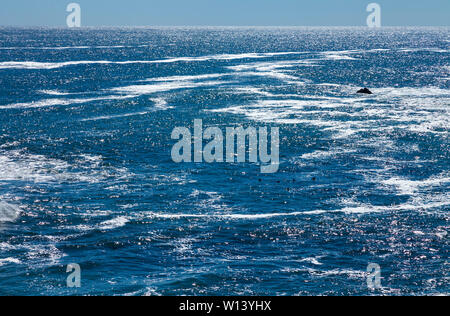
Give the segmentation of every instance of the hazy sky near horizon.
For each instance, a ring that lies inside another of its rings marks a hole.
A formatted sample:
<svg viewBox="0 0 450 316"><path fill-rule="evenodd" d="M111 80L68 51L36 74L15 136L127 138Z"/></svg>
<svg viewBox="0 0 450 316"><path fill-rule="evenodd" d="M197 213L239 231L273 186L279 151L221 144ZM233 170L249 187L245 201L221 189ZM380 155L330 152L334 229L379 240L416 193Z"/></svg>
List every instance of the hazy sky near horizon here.
<svg viewBox="0 0 450 316"><path fill-rule="evenodd" d="M82 10L82 26L365 26L368 14L365 9L369 3L375 2L380 4L382 9L382 26L450 26L450 0L344 0L159 0L2 0L0 11L0 26L66 26L66 6L72 2L80 3Z"/></svg>

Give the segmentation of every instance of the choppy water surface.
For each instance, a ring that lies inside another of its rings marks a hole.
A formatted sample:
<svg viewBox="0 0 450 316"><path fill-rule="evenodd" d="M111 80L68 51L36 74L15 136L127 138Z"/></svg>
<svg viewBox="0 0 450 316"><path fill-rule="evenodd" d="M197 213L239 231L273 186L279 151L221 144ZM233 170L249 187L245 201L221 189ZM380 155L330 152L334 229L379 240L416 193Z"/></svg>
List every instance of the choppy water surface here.
<svg viewBox="0 0 450 316"><path fill-rule="evenodd" d="M449 294L449 121L450 89L449 29L387 29L377 32L354 28L332 29L165 29L97 30L0 29L0 294L203 295L284 295ZM280 126L280 172L262 175L258 164L174 164L171 159L171 131L177 126L192 127L194 119L203 119L204 126ZM374 292L367 290L367 264L378 263L382 270L382 290ZM75 262L82 266L82 288L66 289L66 265ZM354 94L363 85L373 89L372 97Z"/></svg>

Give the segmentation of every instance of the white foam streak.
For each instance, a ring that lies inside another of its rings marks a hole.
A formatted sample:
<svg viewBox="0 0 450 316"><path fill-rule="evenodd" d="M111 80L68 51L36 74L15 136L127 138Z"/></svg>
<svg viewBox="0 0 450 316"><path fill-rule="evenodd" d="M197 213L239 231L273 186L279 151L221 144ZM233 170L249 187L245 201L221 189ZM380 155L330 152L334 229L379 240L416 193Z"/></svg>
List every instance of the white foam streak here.
<svg viewBox="0 0 450 316"><path fill-rule="evenodd" d="M326 151L322 150L317 150L317 151L310 153L304 154L299 158L304 160L319 159L326 159L331 157L335 157L336 155L349 154L355 153L358 151L356 150L330 150Z"/></svg>
<svg viewBox="0 0 450 316"><path fill-rule="evenodd" d="M150 111L143 111L141 112L136 112L128 113L113 115L100 116L91 118L82 119L81 121L92 121L109 120L121 118L129 117L146 115L150 113Z"/></svg>
<svg viewBox="0 0 450 316"><path fill-rule="evenodd" d="M360 215L379 213L405 211L417 211L435 209L450 205L450 201L443 201L434 203L420 204L408 203L395 206L384 206L362 205L350 207L345 207L341 209L333 210L319 210L285 213L249 214L176 214L148 213L146 217L164 219L170 220L173 219L177 220L186 219L221 220L247 220L249 221L267 219L289 217L294 217L309 216L329 214Z"/></svg>
<svg viewBox="0 0 450 316"><path fill-rule="evenodd" d="M302 52L281 52L277 53L254 53L232 54L224 54L214 55L195 57L182 57L165 59L161 60L153 61L155 63L164 63L185 62L198 62L214 60L219 61L226 61L244 59L259 59L273 57L277 56L294 55L305 54Z"/></svg>
<svg viewBox="0 0 450 316"><path fill-rule="evenodd" d="M121 93L132 94L136 96L152 94L160 92L165 92L175 90L191 88L203 87L214 86L228 83L229 82L219 81L193 82L183 82L185 81L177 82L165 82L160 84L142 85L134 85L114 88L110 91L117 93Z"/></svg>
<svg viewBox="0 0 450 316"><path fill-rule="evenodd" d="M113 45L109 46L106 45L102 46L62 46L58 47L58 46L28 47L0 47L0 50L74 50L95 49L114 49L131 48L150 47L153 45L139 45L135 46L125 45Z"/></svg>
<svg viewBox="0 0 450 316"><path fill-rule="evenodd" d="M298 95L303 100L285 99L289 95L276 95L272 93L264 93L258 88L252 88L255 93L271 98L270 100L260 100L248 105L232 106L227 108L211 110L214 112L223 112L240 115L244 115L253 120L263 122L272 122L282 124L302 124L314 126L333 133L333 138L337 139L351 137L355 137L362 132L384 131L395 128L404 129L417 133L431 133L444 137L448 137L450 122L448 105L450 98L450 90L433 87L416 88L412 87L398 88L393 87L374 89L374 95L368 96L360 96L355 94L356 88L348 86L338 86L342 91L335 92L346 95L353 93L351 97L318 96ZM346 116L351 117L351 120L341 120ZM242 94L242 88L236 91ZM393 122L399 123L394 126Z"/></svg>
<svg viewBox="0 0 450 316"><path fill-rule="evenodd" d="M42 90L38 92L49 95L60 96L70 95L70 93L61 92L57 90Z"/></svg>
<svg viewBox="0 0 450 316"><path fill-rule="evenodd" d="M70 66L84 65L97 64L109 64L114 63L109 61L82 61L60 62L40 62L25 61L21 62L0 62L0 69L19 69L36 70L40 70L44 69L48 70L60 68Z"/></svg>
<svg viewBox="0 0 450 316"><path fill-rule="evenodd" d="M57 106L65 106L75 104L81 104L98 101L115 100L121 100L125 99L134 98L136 95L112 95L108 96L91 98L64 99L54 98L56 99L46 99L44 100L25 103L18 103L0 106L0 109L22 109L39 108Z"/></svg>
<svg viewBox="0 0 450 316"><path fill-rule="evenodd" d="M80 121L90 121L109 120L129 117L146 115L156 111L161 111L170 109L173 107L168 106L168 105L167 101L162 98L152 98L154 99L149 99L154 103L154 107L143 111L126 113L113 115L107 115L89 118L83 119ZM133 95L132 97L137 97Z"/></svg>
<svg viewBox="0 0 450 316"><path fill-rule="evenodd" d="M158 82L187 81L205 80L208 79L216 79L228 75L226 74L204 74L206 75L201 75L181 76L159 77L155 78L150 78L143 81L152 82Z"/></svg>
<svg viewBox="0 0 450 316"><path fill-rule="evenodd" d="M325 59L330 60L336 61L343 60L355 60L357 59L349 56L347 56L353 52L347 51L343 51L341 52L325 52L321 55L323 55Z"/></svg>
<svg viewBox="0 0 450 316"><path fill-rule="evenodd" d="M44 69L49 70L72 66L87 65L111 65L109 64L118 65L141 64L158 64L182 62L199 62L215 60L218 61L226 61L240 59L254 59L267 58L277 56L301 54L297 52L281 52L279 53L258 53L236 54L227 54L193 57L180 57L157 60L146 60L124 61L109 61L105 60L85 61L48 62L26 61L16 61L0 62L0 69L18 69L39 70Z"/></svg>

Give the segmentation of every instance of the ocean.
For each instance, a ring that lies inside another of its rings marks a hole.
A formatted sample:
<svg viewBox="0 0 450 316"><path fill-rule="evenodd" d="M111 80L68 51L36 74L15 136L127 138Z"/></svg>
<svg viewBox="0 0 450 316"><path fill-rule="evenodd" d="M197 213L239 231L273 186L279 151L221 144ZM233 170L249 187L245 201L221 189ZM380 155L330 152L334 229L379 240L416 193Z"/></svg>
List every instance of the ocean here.
<svg viewBox="0 0 450 316"><path fill-rule="evenodd" d="M0 28L0 295L412 295L449 295L450 149L449 145L450 97L450 28L241 28L176 28L60 29L34 28ZM261 173L260 163L175 163L171 157L173 128L182 126L192 130L195 119L202 119L204 127L278 127L280 132L280 163L278 173ZM79 264L82 287L67 287L67 264ZM370 266L379 267L379 287L369 288ZM356 94L363 86L369 88L374 95Z"/></svg>

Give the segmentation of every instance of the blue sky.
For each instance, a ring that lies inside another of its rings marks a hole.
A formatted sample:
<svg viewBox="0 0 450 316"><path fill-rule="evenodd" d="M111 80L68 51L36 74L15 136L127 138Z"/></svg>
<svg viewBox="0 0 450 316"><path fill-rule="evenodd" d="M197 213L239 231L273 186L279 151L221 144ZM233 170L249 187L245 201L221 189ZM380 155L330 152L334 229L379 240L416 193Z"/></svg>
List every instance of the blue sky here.
<svg viewBox="0 0 450 316"><path fill-rule="evenodd" d="M367 13L366 8L369 3L374 2L379 3L382 8L382 25L387 26L450 26L450 0L293 0L1 0L0 17L0 26L65 26L67 14L65 10L67 5L72 2L80 3L82 10L82 26L182 26L186 25L237 26L361 26L366 24Z"/></svg>

